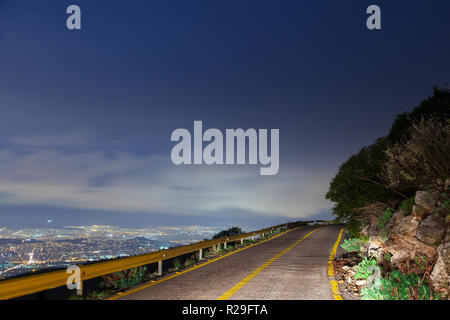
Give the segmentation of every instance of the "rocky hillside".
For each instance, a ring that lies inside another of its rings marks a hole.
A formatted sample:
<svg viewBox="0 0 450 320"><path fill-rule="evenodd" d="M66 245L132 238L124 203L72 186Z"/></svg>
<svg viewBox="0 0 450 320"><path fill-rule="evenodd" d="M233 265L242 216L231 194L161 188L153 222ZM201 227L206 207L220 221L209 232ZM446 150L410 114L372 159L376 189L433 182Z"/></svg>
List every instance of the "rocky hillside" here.
<svg viewBox="0 0 450 320"><path fill-rule="evenodd" d="M389 287L390 292L381 293L377 298L401 298L401 289L409 299L436 298L444 299L449 297L450 279L450 179L443 183L438 183L433 191L418 191L413 199L407 199L396 207L388 204L377 203L367 207L361 215L362 223L366 225L359 238L347 239L343 246L351 253L338 260L337 267L351 292L361 293L363 298L376 298L378 294ZM381 279L375 291L374 286L375 268L379 268ZM371 265L375 267L370 270L365 270ZM392 273L396 278L392 279Z"/></svg>

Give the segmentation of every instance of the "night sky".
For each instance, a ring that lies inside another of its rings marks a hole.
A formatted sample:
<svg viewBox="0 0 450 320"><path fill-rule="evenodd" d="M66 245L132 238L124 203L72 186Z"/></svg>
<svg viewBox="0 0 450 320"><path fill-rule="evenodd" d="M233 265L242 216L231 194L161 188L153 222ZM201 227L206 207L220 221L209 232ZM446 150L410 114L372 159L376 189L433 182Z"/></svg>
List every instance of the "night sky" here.
<svg viewBox="0 0 450 320"><path fill-rule="evenodd" d="M334 0L298 1L257 1L53 0L0 0L0 226L49 226L47 220L52 219L51 226L98 224L111 224L130 227L170 224L206 224L223 223L260 227L296 219L330 218L332 204L324 200L329 183L341 163L362 147L385 135L397 114L412 109L432 92L432 85L442 85L450 81L450 4L449 0L393 1ZM177 128L193 129L193 120L202 120L204 128L280 129L280 170L276 176L259 176L259 166L174 166L171 161L171 132ZM80 5L82 13L82 31L69 31L66 27L66 7L72 4ZM366 8L372 4L380 5L382 12L382 30L371 31L366 28Z"/></svg>

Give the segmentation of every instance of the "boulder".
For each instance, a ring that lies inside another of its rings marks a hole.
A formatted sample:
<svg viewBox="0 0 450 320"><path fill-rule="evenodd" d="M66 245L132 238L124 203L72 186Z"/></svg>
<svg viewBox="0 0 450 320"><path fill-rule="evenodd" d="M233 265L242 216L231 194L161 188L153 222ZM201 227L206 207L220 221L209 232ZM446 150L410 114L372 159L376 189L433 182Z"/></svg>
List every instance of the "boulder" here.
<svg viewBox="0 0 450 320"><path fill-rule="evenodd" d="M380 237L376 236L371 236L368 242L367 249L367 255L374 258L379 262L383 261L384 257L386 253L384 242Z"/></svg>
<svg viewBox="0 0 450 320"><path fill-rule="evenodd" d="M412 213L411 215L419 218L424 216L426 215L428 211L424 208L420 206L416 205L414 205L412 209Z"/></svg>
<svg viewBox="0 0 450 320"><path fill-rule="evenodd" d="M385 250L391 254L392 254L391 261L390 259L392 265L397 266L401 262L407 259L412 260L416 257L425 256L430 263L434 262L436 258L437 250L435 247L426 244L420 241L413 236L401 235L394 233L392 233L389 238L385 243Z"/></svg>
<svg viewBox="0 0 450 320"><path fill-rule="evenodd" d="M386 228L386 229L390 231L392 230L399 225L401 221L406 217L405 212L401 209L397 211L396 211L390 221L387 223Z"/></svg>
<svg viewBox="0 0 450 320"><path fill-rule="evenodd" d="M414 216L410 215L401 219L399 223L393 230L393 232L397 234L399 236L404 236L415 237L419 226L419 220Z"/></svg>
<svg viewBox="0 0 450 320"><path fill-rule="evenodd" d="M438 200L439 198L439 193L437 192L417 191L416 194L415 199L415 203L421 207L422 207L427 210L431 210L435 208Z"/></svg>
<svg viewBox="0 0 450 320"><path fill-rule="evenodd" d="M421 221L419 227L417 231L416 237L423 242L429 245L438 246L441 242L445 235L446 231L446 222L443 218L436 214L433 214Z"/></svg>
<svg viewBox="0 0 450 320"><path fill-rule="evenodd" d="M447 297L449 293L450 283L450 242L448 241L441 244L438 248L438 257L430 277L433 288L439 292L445 297Z"/></svg>
<svg viewBox="0 0 450 320"><path fill-rule="evenodd" d="M362 280L358 280L354 283L358 286L365 286L367 284L367 280L363 279Z"/></svg>

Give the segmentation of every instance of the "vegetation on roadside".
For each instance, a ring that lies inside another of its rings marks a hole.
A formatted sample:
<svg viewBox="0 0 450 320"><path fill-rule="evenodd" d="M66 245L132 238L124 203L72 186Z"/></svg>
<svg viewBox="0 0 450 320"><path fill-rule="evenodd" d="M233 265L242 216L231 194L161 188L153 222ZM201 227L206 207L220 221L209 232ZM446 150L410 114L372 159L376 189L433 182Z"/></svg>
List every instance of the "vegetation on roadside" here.
<svg viewBox="0 0 450 320"><path fill-rule="evenodd" d="M326 198L334 203L333 212L337 220L347 224L348 237L341 246L348 251L346 259L350 265L354 279L369 280L360 292L363 299L403 300L442 299L440 295L435 292L431 283L431 275L435 262L422 257L417 257L411 261L406 255L399 260L398 254L395 263L391 261L392 255L388 252L380 256L378 249L391 241L395 241L399 233L393 229L401 221L421 221L431 215L450 223L450 200L446 193L435 195L446 182L450 177L450 88L434 88L433 95L425 100L411 112L398 115L391 127L389 134L376 140L372 145L363 148L341 165L338 172L331 182ZM423 197L432 197L436 200L432 206L415 204L422 198L416 198L416 191L424 191ZM376 236L367 247L361 240L362 234ZM376 267L380 273L376 281L371 281ZM423 227L434 228L438 223L430 227L431 221ZM400 212L394 221L394 212ZM413 217L404 218L414 213Z"/></svg>
<svg viewBox="0 0 450 320"><path fill-rule="evenodd" d="M342 248L349 252L360 252L361 249L361 245L367 242L367 238L348 238L350 239L345 239L343 243L341 245Z"/></svg>
<svg viewBox="0 0 450 320"><path fill-rule="evenodd" d="M411 112L398 115L391 127L389 134L376 140L372 145L363 148L341 165L338 172L331 182L326 198L334 203L333 212L339 221L347 223L347 231L354 237L358 237L363 226L358 218L360 213L359 209L376 202L388 203L394 201L400 202L413 196L416 190L427 186L435 179L447 176L450 170L450 90L446 88L434 88L433 95L425 100ZM405 203L405 209L410 212L411 203Z"/></svg>
<svg viewBox="0 0 450 320"><path fill-rule="evenodd" d="M101 289L102 288L113 290L122 290L127 289L143 282L146 278L147 268L145 267L137 267L135 268L118 272L103 277L103 281L100 285Z"/></svg>
<svg viewBox="0 0 450 320"><path fill-rule="evenodd" d="M241 228L237 227L233 227L226 230L223 230L213 236L213 239L215 239L228 236L232 236L242 234L244 233Z"/></svg>

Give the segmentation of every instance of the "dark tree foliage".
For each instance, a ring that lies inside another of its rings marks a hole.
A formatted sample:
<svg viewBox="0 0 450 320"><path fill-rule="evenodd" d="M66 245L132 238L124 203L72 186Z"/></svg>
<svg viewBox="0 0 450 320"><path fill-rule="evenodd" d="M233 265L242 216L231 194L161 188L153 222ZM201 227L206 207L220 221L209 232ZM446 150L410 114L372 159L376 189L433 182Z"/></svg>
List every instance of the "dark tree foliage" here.
<svg viewBox="0 0 450 320"><path fill-rule="evenodd" d="M399 195L388 188L384 187L381 178L382 169L387 159L385 151L389 146L409 138L412 124L424 119L428 119L433 115L440 119L444 122L450 118L450 92L448 88L440 88L434 87L433 96L426 99L410 113L406 112L398 115L393 124L388 136L377 139L372 145L363 148L341 165L338 172L331 182L325 198L334 202L333 212L339 220L346 221L353 230L353 235L358 233L359 224L356 219L358 214L358 209L377 201L380 202L387 202L392 200L401 199Z"/></svg>
<svg viewBox="0 0 450 320"><path fill-rule="evenodd" d="M326 195L327 199L335 203L333 210L334 214L339 218L346 220L357 213L355 210L376 201L381 201L386 202L399 196L388 189L373 182L380 182L378 176L385 159L384 151L387 144L387 138L379 138L375 143L367 147L362 148L359 153L350 157L346 162L341 165L337 174L331 181L329 190Z"/></svg>
<svg viewBox="0 0 450 320"><path fill-rule="evenodd" d="M439 118L444 124L450 117L450 90L447 88L443 88L433 87L433 96L432 96L422 101L419 106L415 108L409 113L405 112L397 116L389 132L388 138L391 143L396 143L409 138L411 130L411 124L419 122L423 119L426 120L433 116Z"/></svg>
<svg viewBox="0 0 450 320"><path fill-rule="evenodd" d="M242 228L236 227L232 227L232 228L225 230L220 231L220 232L213 236L213 239L215 239L227 236L231 236L240 234L245 233L240 229Z"/></svg>

